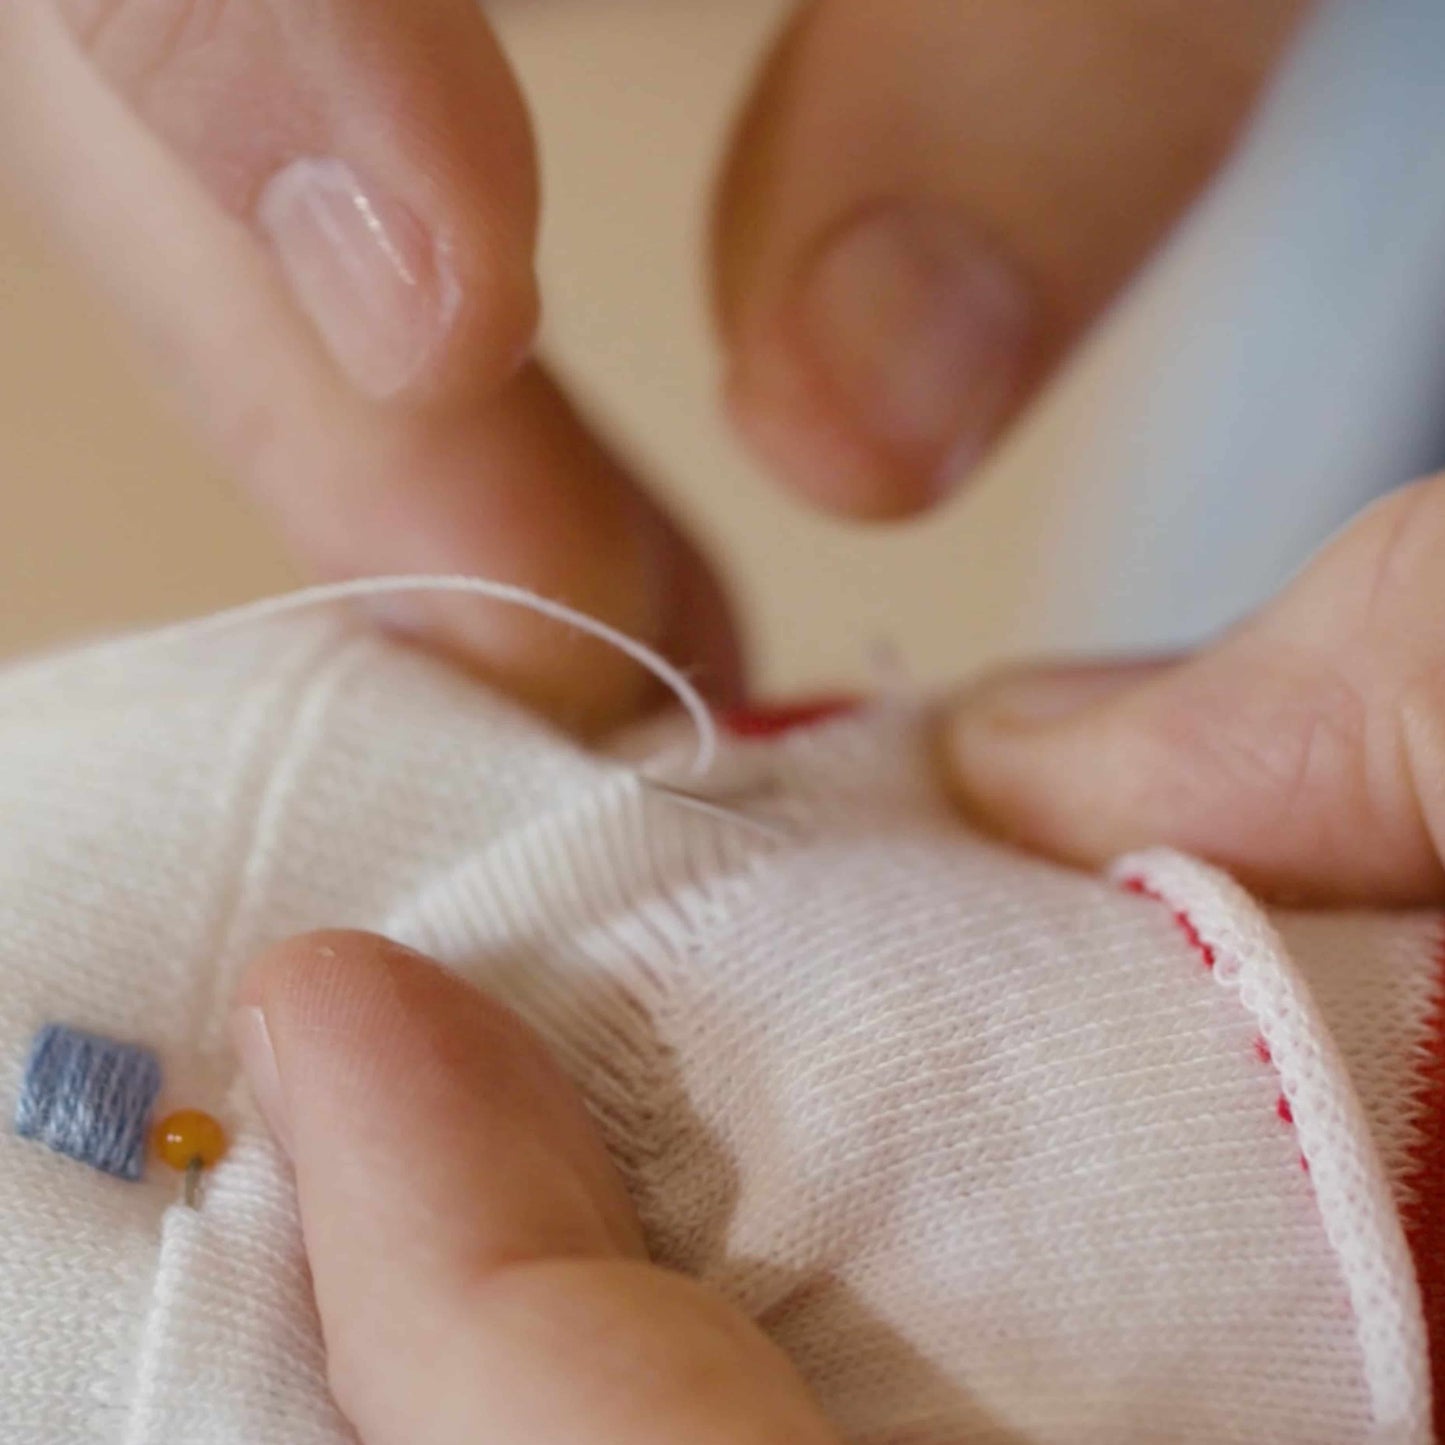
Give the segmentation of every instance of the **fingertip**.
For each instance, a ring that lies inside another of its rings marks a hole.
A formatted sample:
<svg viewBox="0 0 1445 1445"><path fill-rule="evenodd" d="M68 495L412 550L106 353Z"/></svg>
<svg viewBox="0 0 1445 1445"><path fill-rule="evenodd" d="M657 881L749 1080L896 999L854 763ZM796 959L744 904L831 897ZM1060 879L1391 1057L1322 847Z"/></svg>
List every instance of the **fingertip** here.
<svg viewBox="0 0 1445 1445"><path fill-rule="evenodd" d="M393 1256L375 1268L402 1269L412 1251L407 1223L441 1213L425 1251L445 1269L449 1253L477 1261L550 1253L641 1254L640 1234L626 1195L577 1094L534 1031L507 1007L421 954L376 934L342 930L311 933L278 944L256 959L236 996L237 1037L248 1079L264 1113L283 1111L282 1134L298 1171L304 1218L347 1222L344 1236L327 1229L319 1271L349 1295L352 1283L337 1259L353 1266L370 1241L387 1240ZM471 1212L453 1219L441 1207L451 1197L473 1200Z"/></svg>
<svg viewBox="0 0 1445 1445"><path fill-rule="evenodd" d="M303 207L302 246L314 243L320 275L287 265L286 248L271 237L293 292L342 370L364 395L418 405L490 397L523 366L534 344L540 308L535 259L539 204L536 144L526 103L485 15L462 0L445 0L434 7L352 6L336 11L321 62L330 78L322 104L323 134L349 175L314 188L321 211L309 236ZM315 166L305 158L287 169L314 172ZM284 184L285 169L270 185Z"/></svg>
<svg viewBox="0 0 1445 1445"><path fill-rule="evenodd" d="M380 401L423 401L463 390L494 389L519 368L531 346L539 302L530 257L505 252L491 237L480 244L467 227L428 215L340 155L306 155L289 161L261 188L254 219L295 301L343 374L362 394Z"/></svg>
<svg viewBox="0 0 1445 1445"><path fill-rule="evenodd" d="M861 516L898 516L923 509L960 483L1142 264L1224 158L1304 1L1172 7L1142 26L1134 5L1052 5L1042 26L1039 6L898 0L882 5L846 1L795 6L745 106L721 175L712 231L715 308L748 438L768 465L823 504ZM800 371L810 394L797 396Z"/></svg>
<svg viewBox="0 0 1445 1445"><path fill-rule="evenodd" d="M822 396L783 352L744 367L736 365L722 392L724 412L750 455L767 472L787 485L799 496L823 510L854 519L879 522L904 521L925 511L953 488L885 454L858 433L846 411Z"/></svg>
<svg viewBox="0 0 1445 1445"><path fill-rule="evenodd" d="M494 254L489 250L473 259L468 279L456 282L453 297L442 304L442 315L451 314L439 329L438 343L398 388L371 392L379 400L422 407L473 402L498 395L520 375L534 356L542 311L540 285L530 253Z"/></svg>
<svg viewBox="0 0 1445 1445"><path fill-rule="evenodd" d="M424 402L493 390L521 365L536 327L536 285L532 274L538 207L535 145L522 95L486 19L468 0L413 6L359 3L304 7L239 2L187 17L175 7L116 0L99 8L84 3L60 6L74 39L106 79L221 208L251 231L273 263L275 276L339 373L366 398Z"/></svg>
<svg viewBox="0 0 1445 1445"><path fill-rule="evenodd" d="M330 930L301 935L276 944L258 956L244 976L234 1002L231 1023L232 1040L253 1097L277 1141L295 1159L298 1142L293 1121L297 1091L307 1093L300 1112L305 1115L333 1107L330 1084L324 1094L310 1088L315 1075L353 1079L357 1057L385 1060L388 1038L371 1001L380 983L396 969L423 962L384 938L360 931Z"/></svg>
<svg viewBox="0 0 1445 1445"><path fill-rule="evenodd" d="M1134 783L1145 763L1144 749L1115 748L1116 739L1128 736L1128 725L1110 726L1111 706L1167 673L1177 660L1164 656L1094 662L1048 663L1001 668L979 678L949 699L938 712L935 743L946 785L966 817L988 833L1070 863L1087 866L1105 863L1135 841L1129 838ZM1120 768L1121 753L1134 755L1135 769Z"/></svg>
<svg viewBox="0 0 1445 1445"><path fill-rule="evenodd" d="M332 1007L339 988L344 992L350 973L352 982L362 982L367 976L401 962L426 961L384 937L361 930L318 930L279 941L258 954L244 974L234 1002L238 1009L254 1008L273 1018L289 1021L309 1017L317 1010Z"/></svg>
<svg viewBox="0 0 1445 1445"><path fill-rule="evenodd" d="M884 519L918 514L949 495L967 477L1020 405L1036 368L1037 324L1031 288L1001 252L981 238L965 217L931 204L890 201L858 209L811 251L776 299L759 299L730 336L731 366L725 401L738 429L764 462L819 504L856 516Z"/></svg>

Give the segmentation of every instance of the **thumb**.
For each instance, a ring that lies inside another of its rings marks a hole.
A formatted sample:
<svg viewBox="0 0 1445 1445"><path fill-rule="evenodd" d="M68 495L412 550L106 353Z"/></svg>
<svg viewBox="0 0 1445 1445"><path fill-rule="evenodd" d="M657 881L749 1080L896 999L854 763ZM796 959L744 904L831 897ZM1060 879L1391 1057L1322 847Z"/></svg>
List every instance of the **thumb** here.
<svg viewBox="0 0 1445 1445"><path fill-rule="evenodd" d="M367 1445L437 1445L469 1439L507 1445L586 1440L592 1445L723 1445L838 1445L796 1374L759 1332L720 1298L646 1261L637 1219L580 1100L535 1037L515 1016L409 950L370 935L333 933L293 940L264 957L248 977L237 1018L238 1041L257 1100L295 1164L303 1226L337 1401Z"/></svg>
<svg viewBox="0 0 1445 1445"><path fill-rule="evenodd" d="M899 515L926 507L961 477L1198 192L1228 149L1306 0L1086 0L813 0L803 6L767 66L739 127L722 185L715 230L715 292L729 364L728 402L746 438L787 478L826 506L865 515Z"/></svg>
<svg viewBox="0 0 1445 1445"><path fill-rule="evenodd" d="M1216 646L1182 662L1024 670L987 679L965 694L945 722L945 751L965 807L1010 839L1067 860L1092 865L1139 846L1166 842L1217 861L1256 887L1280 897L1393 904L1445 898L1445 629L1445 476L1396 492L1375 505L1324 551L1278 601Z"/></svg>

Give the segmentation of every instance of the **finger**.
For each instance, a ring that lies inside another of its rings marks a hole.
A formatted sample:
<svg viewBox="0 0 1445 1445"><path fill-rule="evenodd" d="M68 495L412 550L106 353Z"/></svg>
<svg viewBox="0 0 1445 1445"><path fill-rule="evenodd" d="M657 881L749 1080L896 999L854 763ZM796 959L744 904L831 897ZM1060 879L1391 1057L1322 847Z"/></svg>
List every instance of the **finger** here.
<svg viewBox="0 0 1445 1445"><path fill-rule="evenodd" d="M962 477L1190 201L1224 155L1299 14L1304 0L1235 0L1207 5L1139 0L893 0L816 0L804 5L767 66L737 133L720 196L715 232L715 288L721 329L730 360L729 404L744 434L776 469L824 505L866 515L897 515L927 506Z"/></svg>
<svg viewBox="0 0 1445 1445"><path fill-rule="evenodd" d="M457 571L494 577L568 601L696 669L701 683L725 698L736 677L737 661L716 582L675 525L648 499L624 465L594 437L547 375L534 365L508 377L464 354L501 343L482 303L463 313L473 341L455 335L457 378L437 371L428 396L377 402L335 365L289 293L262 235L236 225L99 80L47 7L0 7L0 163L146 341L170 387L224 463L271 512L306 567L330 578L384 572ZM615 653L512 609L451 599L414 603L391 621L566 722L593 731L624 718L648 697L644 679ZM482 213L464 190L437 203L460 206L471 226ZM466 135L437 141L464 146Z"/></svg>
<svg viewBox="0 0 1445 1445"><path fill-rule="evenodd" d="M367 1445L413 1445L482 1439L502 1445L585 1440L594 1445L669 1445L673 1442L837 1445L789 1365L748 1322L702 1288L647 1264L632 1208L578 1098L532 1034L511 1014L414 954L372 936L333 933L292 941L261 960L244 989L238 1035L253 1087L295 1163L303 1224L337 1400Z"/></svg>
<svg viewBox="0 0 1445 1445"><path fill-rule="evenodd" d="M1134 668L1026 670L988 680L967 693L945 723L945 751L966 805L974 815L1013 839L1071 861L1094 864L1139 846L1166 842L1222 863L1259 888L1284 898L1403 903L1445 898L1445 641L1438 621L1445 612L1445 477L1384 498L1335 541L1269 609L1217 646L1187 661Z"/></svg>
<svg viewBox="0 0 1445 1445"><path fill-rule="evenodd" d="M252 487L274 510L296 550L329 576L378 571L466 573L506 581L555 597L668 654L717 702L733 699L741 686L742 665L723 588L699 547L662 511L612 452L595 437L545 370L532 364L494 398L453 414L405 418L371 415L355 419L344 438L332 427L307 428L292 444L252 470ZM652 697L652 681L618 652L545 618L465 598L403 594L376 604L378 621L479 671L492 683L581 732L595 732L632 715Z"/></svg>
<svg viewBox="0 0 1445 1445"><path fill-rule="evenodd" d="M533 150L525 110L505 61L479 10L467 0L350 0L341 4L275 0L52 0L73 39L95 68L227 213L249 228L275 259L298 304L354 384L377 396L474 384L479 373L495 380L515 366L535 319L532 257L537 205Z"/></svg>

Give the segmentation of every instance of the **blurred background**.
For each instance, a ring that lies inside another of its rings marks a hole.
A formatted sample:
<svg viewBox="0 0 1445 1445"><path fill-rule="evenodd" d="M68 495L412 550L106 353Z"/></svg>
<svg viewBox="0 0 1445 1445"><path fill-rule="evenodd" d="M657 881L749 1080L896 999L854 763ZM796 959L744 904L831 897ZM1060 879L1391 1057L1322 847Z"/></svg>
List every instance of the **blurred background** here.
<svg viewBox="0 0 1445 1445"><path fill-rule="evenodd" d="M723 132L784 6L780 0L497 0L492 6L536 109L548 193L543 257L548 349L611 431L713 542L729 567L749 620L762 682L776 689L859 679L883 642L925 683L1018 650L1175 645L1210 633L1265 596L1371 493L1439 464L1445 453L1445 149L1437 141L1445 103L1445 7L1436 0L1359 0L1329 8L1307 36L1238 161L1054 393L1026 421L976 487L935 520L871 532L818 519L784 497L744 459L717 415L700 264L708 191ZM0 652L243 600L297 581L258 519L185 435L133 364L116 326L46 248L30 217L0 190L0 457L6 500L0 539Z"/></svg>

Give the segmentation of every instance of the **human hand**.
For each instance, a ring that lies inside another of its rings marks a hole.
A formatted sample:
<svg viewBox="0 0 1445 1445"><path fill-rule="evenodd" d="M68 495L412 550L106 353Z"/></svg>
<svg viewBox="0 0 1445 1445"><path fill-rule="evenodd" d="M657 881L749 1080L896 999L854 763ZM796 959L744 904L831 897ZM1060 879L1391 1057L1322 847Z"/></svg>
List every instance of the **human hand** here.
<svg viewBox="0 0 1445 1445"><path fill-rule="evenodd" d="M273 512L296 552L325 576L401 570L478 572L557 594L698 668L717 694L735 686L738 662L719 588L676 526L585 427L544 371L523 361L535 321L536 162L522 98L474 0L351 0L327 6L259 0L53 0L0 8L0 113L11 172L126 312L224 461ZM932 503L1032 392L1211 172L1304 6L1302 0L1191 5L1173 0L892 0L817 0L799 9L745 112L724 171L712 260L731 411L777 470L821 503L861 515L901 515ZM430 600L399 619L402 625L568 720L598 726L625 716L643 696L631 667L536 620L469 602Z"/></svg>
<svg viewBox="0 0 1445 1445"><path fill-rule="evenodd" d="M1437 903L1445 896L1445 580L1445 480L1442 475L1382 498L1351 525L1262 613L1192 657L1168 661L1011 669L968 688L944 723L945 751L966 806L975 817L1022 844L1080 864L1093 864L1144 844L1169 843L1223 865L1260 891L1285 901Z"/></svg>
<svg viewBox="0 0 1445 1445"><path fill-rule="evenodd" d="M839 1445L790 1365L751 1322L703 1286L649 1264L632 1206L577 1096L534 1036L514 1015L416 954L370 935L334 933L292 940L260 959L243 988L235 1035L254 1095L295 1167L302 1224L324 1333L332 1393L366 1445L431 1445L484 1439L497 1445L584 1439L594 1445L737 1445Z"/></svg>
<svg viewBox="0 0 1445 1445"><path fill-rule="evenodd" d="M524 104L474 0L192 3L188 0L45 0L0 8L0 170L133 322L168 384L232 472L270 512L298 557L326 578L382 572L458 572L485 575L555 595L634 636L699 664L714 695L733 687L737 665L721 599L707 567L621 463L588 430L544 369L526 360L538 309L532 267L537 211L535 157ZM607 725L638 707L646 680L609 650L510 608L431 599L382 617L485 672L502 687L583 728Z"/></svg>

